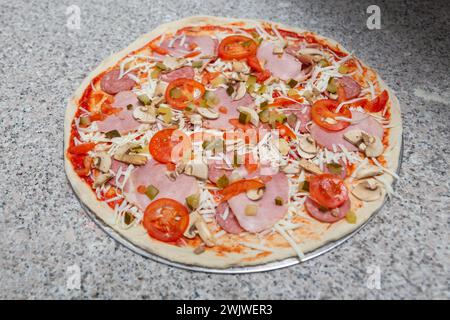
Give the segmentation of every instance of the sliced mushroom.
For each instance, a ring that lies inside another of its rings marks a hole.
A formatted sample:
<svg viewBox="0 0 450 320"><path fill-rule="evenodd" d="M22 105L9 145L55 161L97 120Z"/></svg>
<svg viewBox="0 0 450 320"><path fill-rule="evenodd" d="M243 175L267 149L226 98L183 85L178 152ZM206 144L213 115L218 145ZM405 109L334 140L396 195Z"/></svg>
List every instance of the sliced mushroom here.
<svg viewBox="0 0 450 320"><path fill-rule="evenodd" d="M247 107L241 106L236 109L240 112L244 112L250 115L250 121L253 125L258 126L259 124L259 117L257 113L254 109Z"/></svg>
<svg viewBox="0 0 450 320"><path fill-rule="evenodd" d="M369 165L360 169L356 172L355 177L356 179L360 179L369 178L375 176L381 175L385 172L382 169L376 166L370 165Z"/></svg>
<svg viewBox="0 0 450 320"><path fill-rule="evenodd" d="M290 145L289 144L285 139L281 138L277 141L276 145L280 153L284 156L285 156L289 153L290 149Z"/></svg>
<svg viewBox="0 0 450 320"><path fill-rule="evenodd" d="M202 180L206 180L208 177L208 168L207 164L202 161L196 160L192 160L194 161L189 161L186 165L184 170L187 175L190 175L198 178Z"/></svg>
<svg viewBox="0 0 450 320"><path fill-rule="evenodd" d="M369 202L378 200L382 195L382 191L380 186L375 180L371 179L367 180L365 180L360 182L353 188L352 193L355 197L363 201Z"/></svg>
<svg viewBox="0 0 450 320"><path fill-rule="evenodd" d="M156 122L156 113L154 107L150 106L140 106L142 107L138 107L133 110L133 117L138 121L144 123L152 123Z"/></svg>
<svg viewBox="0 0 450 320"><path fill-rule="evenodd" d="M219 118L219 113L213 109L201 107L199 107L198 109L197 107L197 111L203 118L210 119L215 119Z"/></svg>
<svg viewBox="0 0 450 320"><path fill-rule="evenodd" d="M303 48L299 50L298 53L302 55L315 55L324 56L324 54L321 50L313 48Z"/></svg>
<svg viewBox="0 0 450 320"><path fill-rule="evenodd" d="M106 152L99 152L95 158L94 156L93 162L93 166L98 169L102 172L104 173L108 173L111 167L112 161L110 155Z"/></svg>
<svg viewBox="0 0 450 320"><path fill-rule="evenodd" d="M298 162L300 166L301 167L307 171L312 173L315 174L321 174L323 173L319 166L309 161L304 159L300 159Z"/></svg>
<svg viewBox="0 0 450 320"><path fill-rule="evenodd" d="M177 69L181 67L186 63L186 59L181 58L177 58L169 56L165 56L162 62L168 69L173 70Z"/></svg>
<svg viewBox="0 0 450 320"><path fill-rule="evenodd" d="M233 100L239 100L243 98L245 96L247 88L246 87L246 83L244 82L239 82L236 90L235 91L233 96Z"/></svg>
<svg viewBox="0 0 450 320"><path fill-rule="evenodd" d="M312 136L308 134L303 136L302 136L301 140L300 138L299 146L304 152L312 154L316 154L318 151L318 149L315 140L311 137Z"/></svg>
<svg viewBox="0 0 450 320"><path fill-rule="evenodd" d="M283 167L282 166L282 170L284 173L291 174L296 174L300 173L300 166L298 164L292 163L290 163Z"/></svg>
<svg viewBox="0 0 450 320"><path fill-rule="evenodd" d="M302 158L307 159L312 159L316 157L317 153L316 154L304 152L299 146L297 149L297 152Z"/></svg>
<svg viewBox="0 0 450 320"><path fill-rule="evenodd" d="M380 139L379 137L373 136L374 139L372 143L367 145L364 151L367 157L377 157L383 154L384 148L383 144Z"/></svg>
<svg viewBox="0 0 450 320"><path fill-rule="evenodd" d="M192 114L189 118L190 122L195 125L201 125L202 123L202 119L201 115L197 114Z"/></svg>
<svg viewBox="0 0 450 320"><path fill-rule="evenodd" d="M93 187L96 188L101 186L114 177L114 175L110 173L105 173L98 175L94 180Z"/></svg>
<svg viewBox="0 0 450 320"><path fill-rule="evenodd" d="M133 154L131 152L133 148L137 148L141 146L140 145L135 143L128 143L118 148L114 155L114 159L123 162L135 165L144 165L147 161L147 157L143 155Z"/></svg>
<svg viewBox="0 0 450 320"><path fill-rule="evenodd" d="M248 197L251 201L252 200L256 201L262 198L264 194L265 190L265 188L260 188L258 189L252 189L247 191L246 193L247 199Z"/></svg>
<svg viewBox="0 0 450 320"><path fill-rule="evenodd" d="M195 211L190 214L189 221L189 225L184 234L187 238L194 238L197 233L207 246L214 246L215 242L215 239L208 227L205 220L203 218L198 212Z"/></svg>
<svg viewBox="0 0 450 320"><path fill-rule="evenodd" d="M353 144L354 145L358 146L359 144L362 140L362 131L360 130L351 130L345 133L344 134L344 139Z"/></svg>

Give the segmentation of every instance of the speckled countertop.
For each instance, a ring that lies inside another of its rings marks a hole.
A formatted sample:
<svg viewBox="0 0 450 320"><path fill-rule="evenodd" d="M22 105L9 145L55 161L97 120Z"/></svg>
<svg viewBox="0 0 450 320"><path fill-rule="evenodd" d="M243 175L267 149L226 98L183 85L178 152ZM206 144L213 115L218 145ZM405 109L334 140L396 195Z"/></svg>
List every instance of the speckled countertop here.
<svg viewBox="0 0 450 320"><path fill-rule="evenodd" d="M0 281L0 298L114 298L137 299L208 298L254 299L265 298L285 299L292 298L450 298L450 196L450 146L450 53L450 8L444 1L424 3L415 1L394 2L312 1L183 1L157 0L144 2L134 1L2 1L0 5ZM400 182L396 186L398 195L359 233L343 245L329 253L300 265L266 273L239 275L220 275L189 272L144 259L118 244L92 223L82 210L65 177L62 154L64 109L68 98L87 74L107 56L161 23L196 14L204 14L268 19L306 28L336 39L377 70L398 95L402 107L404 124L404 156ZM381 9L381 29L369 31L366 26L368 4L378 4ZM81 12L80 30L72 30L67 27L66 8L76 4ZM79 290L75 276L79 267L81 278ZM375 281L379 270L380 282Z"/></svg>

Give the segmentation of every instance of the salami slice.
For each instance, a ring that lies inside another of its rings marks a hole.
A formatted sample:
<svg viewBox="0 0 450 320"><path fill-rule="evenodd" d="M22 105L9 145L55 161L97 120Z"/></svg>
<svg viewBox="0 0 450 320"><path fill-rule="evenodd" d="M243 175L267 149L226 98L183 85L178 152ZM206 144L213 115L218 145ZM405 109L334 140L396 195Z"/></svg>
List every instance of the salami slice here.
<svg viewBox="0 0 450 320"><path fill-rule="evenodd" d="M322 207L317 203L309 197L305 200L305 206L307 213L317 220L323 222L327 223L331 223L336 222L344 218L348 211L350 210L351 204L350 200L347 200L344 204L339 207L332 209L327 209Z"/></svg>
<svg viewBox="0 0 450 320"><path fill-rule="evenodd" d="M109 94L113 95L118 93L122 91L130 90L135 86L135 81L129 77L129 74L127 74L120 79L119 80L120 71L119 69L115 69L106 73L102 78L100 82L100 86L102 90Z"/></svg>
<svg viewBox="0 0 450 320"><path fill-rule="evenodd" d="M339 84L343 87L345 95L345 97L347 100L355 98L359 96L361 92L361 86L355 80L348 76L344 76L338 80Z"/></svg>
<svg viewBox="0 0 450 320"><path fill-rule="evenodd" d="M194 69L191 67L186 66L161 75L161 80L166 82L170 82L172 81L180 78L184 78L193 79L195 75Z"/></svg>
<svg viewBox="0 0 450 320"><path fill-rule="evenodd" d="M244 230L240 225L233 212L229 206L226 202L221 202L216 209L216 220L219 225L223 229L227 232L233 234L238 234L244 231ZM223 219L223 215L225 211L228 207L229 212L225 220Z"/></svg>

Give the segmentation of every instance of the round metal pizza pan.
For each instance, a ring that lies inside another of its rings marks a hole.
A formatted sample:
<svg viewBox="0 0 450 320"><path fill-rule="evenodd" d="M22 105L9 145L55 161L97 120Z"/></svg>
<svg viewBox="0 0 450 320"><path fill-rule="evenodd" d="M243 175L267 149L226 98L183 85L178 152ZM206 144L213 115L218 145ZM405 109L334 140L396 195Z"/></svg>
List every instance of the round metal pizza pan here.
<svg viewBox="0 0 450 320"><path fill-rule="evenodd" d="M369 219L356 229L350 233L339 239L331 242L311 252L307 253L302 261L295 257L288 258L283 260L273 262L259 265L244 267L234 267L222 269L216 268L209 268L190 265L175 262L168 260L146 251L132 243L106 224L99 218L79 199L82 207L89 217L104 231L112 238L130 250L142 256L167 265L183 269L208 273L227 274L234 274L251 273L275 270L295 265L322 255L340 245L360 231L363 227L371 221L374 217L384 206L388 200L386 197L386 199L380 208L373 213ZM399 156L399 164L396 172L399 173L401 168L403 156L403 135L402 137L401 146Z"/></svg>

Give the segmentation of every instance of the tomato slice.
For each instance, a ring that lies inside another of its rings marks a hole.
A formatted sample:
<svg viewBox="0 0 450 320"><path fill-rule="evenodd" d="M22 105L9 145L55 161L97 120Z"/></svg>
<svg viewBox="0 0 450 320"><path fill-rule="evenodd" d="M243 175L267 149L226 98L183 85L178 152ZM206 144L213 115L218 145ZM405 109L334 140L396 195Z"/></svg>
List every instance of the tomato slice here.
<svg viewBox="0 0 450 320"><path fill-rule="evenodd" d="M205 88L204 85L192 79L184 78L179 78L169 83L165 93L165 97L167 102L173 107L177 109L181 110L185 109L188 105L190 103L198 104L205 92Z"/></svg>
<svg viewBox="0 0 450 320"><path fill-rule="evenodd" d="M353 118L351 112L348 108L344 107L337 113L335 111L339 104L339 102L334 100L328 99L323 99L315 102L312 106L311 113L312 119L315 123L324 128L333 131L338 131L344 129L350 125L350 122L334 119L338 116L349 118Z"/></svg>
<svg viewBox="0 0 450 320"><path fill-rule="evenodd" d="M317 203L325 207L330 209L338 207L344 203L348 198L348 191L343 181L340 177L330 174L326 173L319 175L315 176L311 179L309 183L310 195Z"/></svg>
<svg viewBox="0 0 450 320"><path fill-rule="evenodd" d="M248 179L246 180L240 180L233 183L224 188L221 192L222 198L221 197L221 202L222 202L226 201L235 196L239 194L247 191L253 189L257 189L262 188L266 185L264 183L256 179Z"/></svg>
<svg viewBox="0 0 450 320"><path fill-rule="evenodd" d="M167 242L175 241L181 237L187 228L189 223L189 214L187 208L177 201L169 198L161 198L150 203L145 210L143 221L144 228L145 228L150 236L160 241Z"/></svg>
<svg viewBox="0 0 450 320"><path fill-rule="evenodd" d="M158 131L151 139L149 143L149 151L153 158L158 161L162 163L167 163L171 162L175 163L181 158L188 152L190 151L190 141L189 137L179 130L170 128Z"/></svg>
<svg viewBox="0 0 450 320"><path fill-rule="evenodd" d="M257 49L257 45L255 41L248 37L237 35L232 35L234 36L229 36L223 39L220 43L218 49L218 54L221 59L225 60L242 59L255 55Z"/></svg>
<svg viewBox="0 0 450 320"><path fill-rule="evenodd" d="M91 142L87 143L85 143L69 147L68 152L72 154L86 154L90 151L93 150L96 145L95 143Z"/></svg>
<svg viewBox="0 0 450 320"><path fill-rule="evenodd" d="M381 94L369 102L365 105L365 109L370 112L379 112L383 110L389 98L388 92L385 90L383 90Z"/></svg>
<svg viewBox="0 0 450 320"><path fill-rule="evenodd" d="M257 59L256 55L252 55L247 58L247 63L251 69L255 70L257 72L263 72L264 70L259 62L258 57Z"/></svg>

